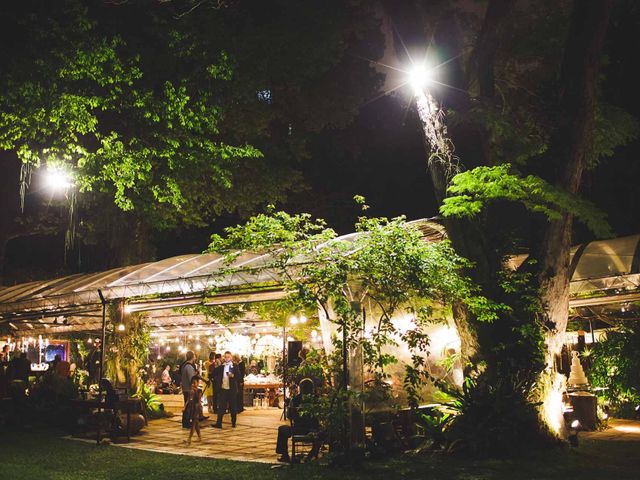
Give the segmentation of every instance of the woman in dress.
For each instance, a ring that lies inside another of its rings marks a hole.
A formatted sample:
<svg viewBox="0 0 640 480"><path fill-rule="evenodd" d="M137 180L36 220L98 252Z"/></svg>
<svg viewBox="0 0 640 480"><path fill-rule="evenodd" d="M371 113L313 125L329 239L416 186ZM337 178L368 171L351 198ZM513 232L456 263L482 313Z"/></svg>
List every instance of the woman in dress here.
<svg viewBox="0 0 640 480"><path fill-rule="evenodd" d="M200 419L203 415L202 402L203 391L199 388L199 382L202 377L194 376L191 382L191 388L189 394L189 399L185 407L186 414L190 422L191 426L189 433L188 438L185 442L188 447L190 445L194 432L196 433L199 441L201 441L200 424Z"/></svg>

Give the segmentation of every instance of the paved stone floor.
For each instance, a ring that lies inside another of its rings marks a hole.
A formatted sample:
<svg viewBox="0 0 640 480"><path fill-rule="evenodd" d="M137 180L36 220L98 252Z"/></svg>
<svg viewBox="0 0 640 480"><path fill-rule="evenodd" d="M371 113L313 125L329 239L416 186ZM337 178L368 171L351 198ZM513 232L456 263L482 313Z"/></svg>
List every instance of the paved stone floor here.
<svg viewBox="0 0 640 480"><path fill-rule="evenodd" d="M600 431L592 432L584 432L580 433L580 437L589 439L613 441L640 441L640 421L633 420L611 419L608 423L608 428Z"/></svg>
<svg viewBox="0 0 640 480"><path fill-rule="evenodd" d="M253 408L248 408L239 415L236 428L231 427L229 415L225 415L223 423L223 429L215 429L210 426L213 418L201 423L202 441L198 443L196 435L188 448L183 442L187 439L188 430L181 428L181 415L175 415L170 418L150 421L148 426L138 435L131 438L131 443L117 445L122 447L160 452L234 460L275 463L276 459L275 448L278 426L284 424L280 419L283 410L274 408L253 410Z"/></svg>

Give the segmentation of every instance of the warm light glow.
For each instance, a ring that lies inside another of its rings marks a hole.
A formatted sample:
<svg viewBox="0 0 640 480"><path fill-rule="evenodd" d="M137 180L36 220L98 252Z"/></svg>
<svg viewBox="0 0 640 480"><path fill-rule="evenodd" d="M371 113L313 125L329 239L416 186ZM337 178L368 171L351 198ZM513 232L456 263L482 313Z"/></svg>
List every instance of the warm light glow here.
<svg viewBox="0 0 640 480"><path fill-rule="evenodd" d="M171 346L169 345L167 345L165 350L168 352L171 350Z"/></svg>
<svg viewBox="0 0 640 480"><path fill-rule="evenodd" d="M640 434L640 427L632 425L617 425L613 426L614 429L621 432L628 433Z"/></svg>
<svg viewBox="0 0 640 480"><path fill-rule="evenodd" d="M294 315L290 317L289 321L291 325L296 325L298 322L298 318Z"/></svg>
<svg viewBox="0 0 640 480"><path fill-rule="evenodd" d="M129 314L132 312L132 307L129 305L125 305L123 311L124 309L124 313Z"/></svg>
<svg viewBox="0 0 640 480"><path fill-rule="evenodd" d="M303 315L300 315L298 321L299 319L299 322L304 324L305 323L307 322L307 317Z"/></svg>
<svg viewBox="0 0 640 480"><path fill-rule="evenodd" d="M416 326L414 316L406 314L393 319L392 322L398 333L402 335L406 333L411 330L414 330Z"/></svg>
<svg viewBox="0 0 640 480"><path fill-rule="evenodd" d="M575 429L579 427L580 425L580 424L579 420L573 420L571 424L571 428Z"/></svg>
<svg viewBox="0 0 640 480"><path fill-rule="evenodd" d="M555 373L554 377L544 395L542 407L542 415L545 422L553 433L559 436L562 434L564 425L564 414L565 407L563 401L563 392L566 388L566 377L559 373Z"/></svg>
<svg viewBox="0 0 640 480"><path fill-rule="evenodd" d="M311 333L311 335L312 339L318 338L317 337L318 334L316 330L312 330Z"/></svg>
<svg viewBox="0 0 640 480"><path fill-rule="evenodd" d="M408 82L416 95L423 93L432 76L432 72L425 65L417 64L418 65L413 65L411 69L407 72L408 76Z"/></svg>
<svg viewBox="0 0 640 480"><path fill-rule="evenodd" d="M47 187L53 191L63 191L71 187L72 183L70 175L65 171L61 168L57 167L48 167L45 173L45 180Z"/></svg>
<svg viewBox="0 0 640 480"><path fill-rule="evenodd" d="M122 323L121 322L118 326L118 331L123 332L125 331L125 325Z"/></svg>

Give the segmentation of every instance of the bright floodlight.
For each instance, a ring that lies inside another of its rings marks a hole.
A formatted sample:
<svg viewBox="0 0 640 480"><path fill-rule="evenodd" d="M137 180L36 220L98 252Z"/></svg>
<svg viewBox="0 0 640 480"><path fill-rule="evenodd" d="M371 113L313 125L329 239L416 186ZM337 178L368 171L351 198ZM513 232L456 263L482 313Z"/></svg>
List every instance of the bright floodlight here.
<svg viewBox="0 0 640 480"><path fill-rule="evenodd" d="M431 71L424 65L414 65L408 72L408 83L410 84L416 95L422 93L425 89L427 85L431 78Z"/></svg>
<svg viewBox="0 0 640 480"><path fill-rule="evenodd" d="M55 168L49 167L45 174L45 180L48 187L52 190L57 191L66 190L72 186L71 179L68 173L63 170L59 168Z"/></svg>

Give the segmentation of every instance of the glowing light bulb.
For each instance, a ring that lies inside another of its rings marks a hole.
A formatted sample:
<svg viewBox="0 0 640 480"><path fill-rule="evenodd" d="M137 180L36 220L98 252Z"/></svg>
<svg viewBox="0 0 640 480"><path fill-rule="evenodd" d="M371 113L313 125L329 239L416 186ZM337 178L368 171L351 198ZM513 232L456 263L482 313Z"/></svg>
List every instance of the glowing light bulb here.
<svg viewBox="0 0 640 480"><path fill-rule="evenodd" d="M306 323L307 321L307 317L303 315L300 315L299 320L300 323Z"/></svg>
<svg viewBox="0 0 640 480"><path fill-rule="evenodd" d="M60 167L48 167L45 173L45 181L48 188L54 191L62 191L67 189L71 187L72 183L70 175Z"/></svg>
<svg viewBox="0 0 640 480"><path fill-rule="evenodd" d="M294 315L295 316L291 316L289 322L290 320L290 324L295 325L298 323L298 318Z"/></svg>
<svg viewBox="0 0 640 480"><path fill-rule="evenodd" d="M125 325L122 323L121 322L118 326L118 331L123 332L125 331Z"/></svg>
<svg viewBox="0 0 640 480"><path fill-rule="evenodd" d="M413 65L411 69L408 72L408 83L413 88L414 94L418 95L424 92L424 90L432 77L431 72L425 65Z"/></svg>

